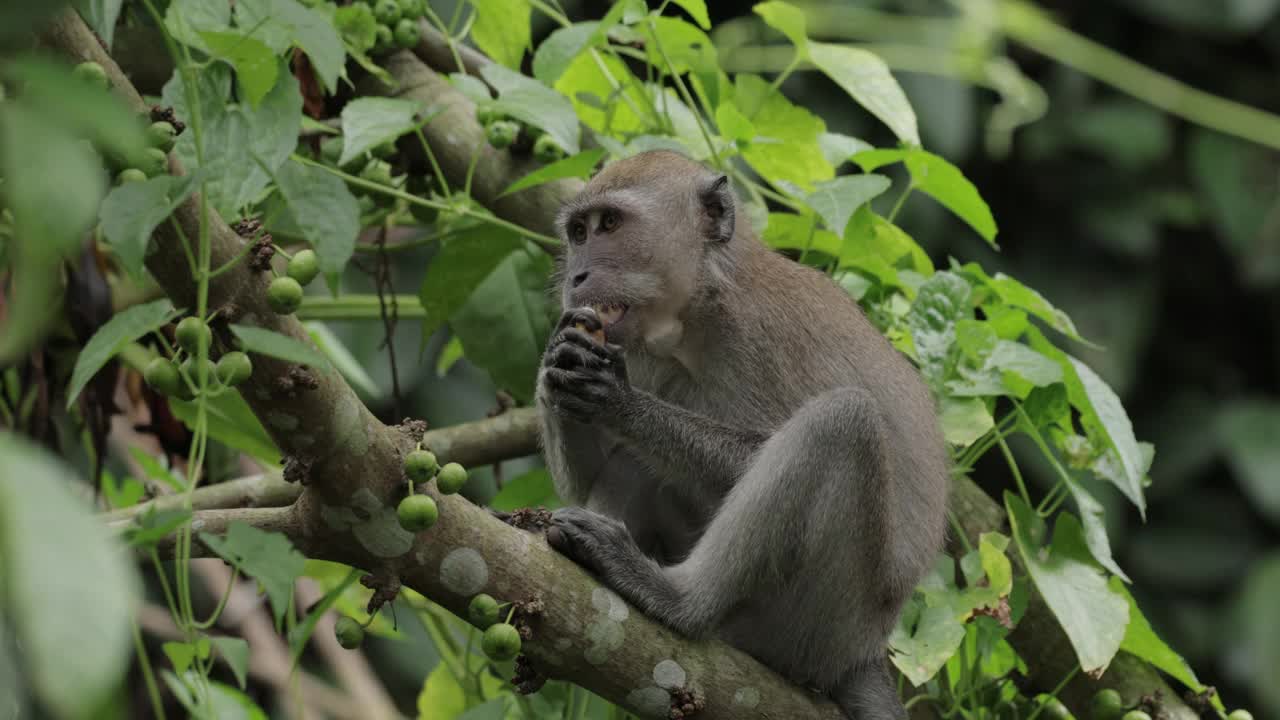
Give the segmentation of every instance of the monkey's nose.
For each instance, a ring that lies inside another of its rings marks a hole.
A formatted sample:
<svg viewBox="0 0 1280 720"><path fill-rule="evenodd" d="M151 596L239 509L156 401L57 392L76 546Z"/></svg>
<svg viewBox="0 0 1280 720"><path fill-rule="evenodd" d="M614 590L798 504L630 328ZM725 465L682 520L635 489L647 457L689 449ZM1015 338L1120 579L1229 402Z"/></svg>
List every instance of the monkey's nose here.
<svg viewBox="0 0 1280 720"><path fill-rule="evenodd" d="M581 285L587 278L589 274L589 271L584 271L577 274L572 277L572 286L575 288Z"/></svg>

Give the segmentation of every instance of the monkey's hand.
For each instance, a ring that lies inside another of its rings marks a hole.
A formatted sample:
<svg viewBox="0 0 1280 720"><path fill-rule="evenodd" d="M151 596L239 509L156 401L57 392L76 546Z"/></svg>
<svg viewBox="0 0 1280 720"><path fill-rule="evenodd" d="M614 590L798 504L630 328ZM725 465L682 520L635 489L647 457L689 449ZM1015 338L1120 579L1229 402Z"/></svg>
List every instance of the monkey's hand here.
<svg viewBox="0 0 1280 720"><path fill-rule="evenodd" d="M591 335L602 327L598 315L589 308L569 310L562 316L544 357L540 389L554 412L573 420L584 423L604 420L624 404L631 391L621 346L596 342Z"/></svg>
<svg viewBox="0 0 1280 720"><path fill-rule="evenodd" d="M602 577L607 582L615 571L632 563L634 555L639 551L625 525L615 519L578 507L565 507L552 512L552 524L546 532L548 543L556 550L578 564Z"/></svg>

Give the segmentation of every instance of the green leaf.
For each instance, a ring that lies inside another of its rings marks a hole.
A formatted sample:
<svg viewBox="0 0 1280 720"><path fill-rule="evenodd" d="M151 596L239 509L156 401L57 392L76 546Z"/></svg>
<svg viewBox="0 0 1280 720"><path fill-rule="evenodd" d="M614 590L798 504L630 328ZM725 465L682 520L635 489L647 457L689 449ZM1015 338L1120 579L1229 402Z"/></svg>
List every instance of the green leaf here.
<svg viewBox="0 0 1280 720"><path fill-rule="evenodd" d="M277 187L287 203L293 221L316 251L321 271L330 276L340 273L351 258L360 229L360 211L358 203L343 180L323 169L290 160L282 165L274 176Z"/></svg>
<svg viewBox="0 0 1280 720"><path fill-rule="evenodd" d="M347 573L344 579L326 592L319 602L315 603L307 612L306 616L301 623L290 629L288 636L290 649L291 665L296 667L301 655L314 632L315 626L324 615L346 591L363 574L360 570L352 568Z"/></svg>
<svg viewBox="0 0 1280 720"><path fill-rule="evenodd" d="M972 183L953 165L941 157L920 148L895 150L869 150L857 154L851 159L868 172L893 162L901 161L905 163L912 177L912 185L932 197L969 225L994 247L997 228L989 208Z"/></svg>
<svg viewBox="0 0 1280 720"><path fill-rule="evenodd" d="M272 50L260 41L234 32L199 32L200 36L211 55L230 64L236 71L237 80L244 91L245 97L251 106L256 106L274 85L278 76L279 66Z"/></svg>
<svg viewBox="0 0 1280 720"><path fill-rule="evenodd" d="M201 685L207 688L207 693L192 691L191 686L196 683L193 672L186 673L182 681L170 671L162 670L161 676L172 693L189 713L191 717L212 717L221 720L267 720L267 716L248 696L229 686L213 681L200 681ZM199 698L208 698L208 708L201 704Z"/></svg>
<svg viewBox="0 0 1280 720"><path fill-rule="evenodd" d="M125 183L112 189L101 204L98 215L104 237L126 270L136 279L142 278L144 262L152 235L156 227L170 216L198 187L200 172L182 177L163 175L140 182Z"/></svg>
<svg viewBox="0 0 1280 720"><path fill-rule="evenodd" d="M826 160L818 139L827 129L821 118L794 104L758 76L743 73L736 76L733 103L754 124L756 136L742 152L745 160L759 173L771 182L785 181L794 183L808 191L813 183L831 179L835 172Z"/></svg>
<svg viewBox="0 0 1280 720"><path fill-rule="evenodd" d="M1125 597L1109 586L1107 577L1095 564L1085 541L1079 521L1069 513L1058 513L1051 546L1045 549L1036 538L1043 538L1045 531L1043 522L1021 498L1010 492L1005 492L1005 501L1014 538L1024 563L1044 600L1060 623L1075 651L1083 671L1096 675L1104 671L1121 645L1129 620L1129 607Z"/></svg>
<svg viewBox="0 0 1280 720"><path fill-rule="evenodd" d="M113 510L132 506L140 502L147 489L135 478L126 476L118 479L108 470L104 468L101 477L101 486L103 494L107 499L109 505Z"/></svg>
<svg viewBox="0 0 1280 720"><path fill-rule="evenodd" d="M176 672L183 675L191 666L196 657L196 647L192 643L171 641L163 643L162 649Z"/></svg>
<svg viewBox="0 0 1280 720"><path fill-rule="evenodd" d="M343 137L343 151L339 160L339 165L344 165L382 143L393 140L411 130L417 124L416 118L423 107L419 102L396 98L362 97L353 100L345 105L341 113Z"/></svg>
<svg viewBox="0 0 1280 720"><path fill-rule="evenodd" d="M125 537L131 546L139 548L149 548L154 546L192 518L192 511L184 509L157 510L155 506L151 506L141 514L134 516L133 524L125 530Z"/></svg>
<svg viewBox="0 0 1280 720"><path fill-rule="evenodd" d="M508 391L520 402L532 402L533 384L541 354L551 330L553 310L546 289L553 262L547 255L534 251L510 253L475 290L451 318L450 325L462 343L469 361L489 372L494 384Z"/></svg>
<svg viewBox="0 0 1280 720"><path fill-rule="evenodd" d="M569 26L556 29L539 45L532 62L532 74L538 80L547 85L554 85L569 67L573 60L589 47L593 47L600 38L596 31L601 24L597 22L580 22Z"/></svg>
<svg viewBox="0 0 1280 720"><path fill-rule="evenodd" d="M129 308L115 315L95 332L79 353L67 391L67 409L72 408L79 394L96 373L113 357L131 342L167 323L175 314L170 301L163 299Z"/></svg>
<svg viewBox="0 0 1280 720"><path fill-rule="evenodd" d="M916 146L920 144L915 113L901 88L883 61L879 57L864 49L816 42L810 42L807 55L813 63L856 101L888 126L900 140Z"/></svg>
<svg viewBox="0 0 1280 720"><path fill-rule="evenodd" d="M491 508L500 511L509 511L521 508L542 506L552 509L562 506L549 473L545 468L538 468L527 472L504 483L501 490L488 503Z"/></svg>
<svg viewBox="0 0 1280 720"><path fill-rule="evenodd" d="M946 271L936 273L920 288L907 318L908 325L922 372L933 388L940 388L951 373L954 363L951 351L956 339L956 324L960 319L972 317L971 296L971 287L961 276Z"/></svg>
<svg viewBox="0 0 1280 720"><path fill-rule="evenodd" d="M467 700L465 692L445 663L441 662L428 675L417 698L418 720L453 720L467 710Z"/></svg>
<svg viewBox="0 0 1280 720"><path fill-rule="evenodd" d="M281 452L265 429L238 392L228 392L206 399L205 421L210 437L230 447L248 454L268 467L280 464ZM170 397L169 402L171 413L193 431L196 427L198 410L196 402L186 402Z"/></svg>
<svg viewBox="0 0 1280 720"><path fill-rule="evenodd" d="M1255 507L1280 526L1280 457L1280 405L1258 401L1241 401L1232 403L1220 411L1214 422L1217 437L1235 477Z"/></svg>
<svg viewBox="0 0 1280 720"><path fill-rule="evenodd" d="M327 364L324 357L315 348L292 337L273 331L245 325L233 324L229 326L233 333L240 341L242 348L247 352L263 354L293 363L323 369Z"/></svg>
<svg viewBox="0 0 1280 720"><path fill-rule="evenodd" d="M945 396L941 399L939 415L944 437L948 442L961 447L966 447L978 439L994 426L994 421L986 405L979 398L960 398Z"/></svg>
<svg viewBox="0 0 1280 720"><path fill-rule="evenodd" d="M716 124L721 135L725 137L740 143L749 143L756 135L756 130L751 121L731 102L726 101L721 103L716 110Z"/></svg>
<svg viewBox="0 0 1280 720"><path fill-rule="evenodd" d="M998 273L992 278L977 263L968 263L955 269L989 289L1006 305L1025 310L1059 332L1077 341L1088 342L1079 335L1070 317L1047 301L1040 293L1003 273Z"/></svg>
<svg viewBox="0 0 1280 720"><path fill-rule="evenodd" d="M271 21L281 27L291 40L305 52L326 90L331 94L336 91L339 77L344 77L345 50L340 36L334 22L316 9L309 8L294 0L270 0L269 7ZM236 0L236 22L243 28L258 28L262 11L268 5L262 0ZM259 11L251 13L252 8Z"/></svg>
<svg viewBox="0 0 1280 720"><path fill-rule="evenodd" d="M632 107L645 107L649 97L626 64L611 55L580 53L570 61L554 85L555 91L570 100L580 122L605 137L616 135L622 137L643 132L649 129L648 120L636 114ZM619 84L620 89L615 91L609 77ZM619 3L614 7L620 7L625 3Z"/></svg>
<svg viewBox="0 0 1280 720"><path fill-rule="evenodd" d="M436 377L443 378L448 372L458 361L464 357L464 351L460 341L456 336L450 336L448 341L441 350L436 361Z"/></svg>
<svg viewBox="0 0 1280 720"><path fill-rule="evenodd" d="M684 9L695 21L704 30L711 30L711 24L706 4L704 0L673 0L675 4Z"/></svg>
<svg viewBox="0 0 1280 720"><path fill-rule="evenodd" d="M843 235L851 217L858 208L885 192L892 183L886 176L870 174L872 175L846 175L816 185L814 190L805 197L805 202L821 216L828 229L837 234Z"/></svg>
<svg viewBox="0 0 1280 720"><path fill-rule="evenodd" d="M231 4L221 0L172 0L165 14L165 27L174 40L205 52L209 50L201 38L202 32L217 32L229 29L231 20Z"/></svg>
<svg viewBox="0 0 1280 720"><path fill-rule="evenodd" d="M1206 690L1188 663L1159 637L1141 611L1133 597L1117 578L1112 578L1110 585L1111 590L1125 598L1129 606L1129 621L1120 648L1147 662L1181 682L1194 692L1198 693ZM1220 700L1216 694L1212 697L1221 710Z"/></svg>
<svg viewBox="0 0 1280 720"><path fill-rule="evenodd" d="M131 662L130 626L140 585L134 562L125 555L119 542L92 513L73 488L83 486L61 461L12 432L0 434L0 526L0 583L5 589L6 617L20 649L22 673L48 710L59 717L89 717L117 689Z"/></svg>
<svg viewBox="0 0 1280 720"><path fill-rule="evenodd" d="M871 145L860 139L838 133L824 132L819 137L819 143L825 158L830 165L837 168L850 160L856 155L862 152L873 149Z"/></svg>
<svg viewBox="0 0 1280 720"><path fill-rule="evenodd" d="M543 184L555 180L566 178L588 178L605 153L603 149L597 148L587 150L544 166L526 175L510 185L499 197Z"/></svg>
<svg viewBox="0 0 1280 720"><path fill-rule="evenodd" d="M806 19L803 11L788 3L775 0L768 2L759 3L753 7L753 12L761 16L766 24L785 35L796 48L797 52L806 57L809 42L806 29Z"/></svg>
<svg viewBox="0 0 1280 720"><path fill-rule="evenodd" d="M1081 517L1084 539L1094 559L1106 569L1124 581L1129 581L1129 577L1123 571L1113 557L1105 520L1105 507L1095 498L1093 494L1076 479L1068 475L1066 483Z"/></svg>
<svg viewBox="0 0 1280 720"><path fill-rule="evenodd" d="M278 627L290 604L294 581L301 575L306 560L283 535L260 530L242 522L230 523L225 538L202 532L199 539L212 551L258 581L264 590L272 606Z"/></svg>
<svg viewBox="0 0 1280 720"><path fill-rule="evenodd" d="M518 71L525 52L531 45L531 3L527 0L471 0L475 13L475 20L471 27L471 39L481 51L497 62Z"/></svg>
<svg viewBox="0 0 1280 720"><path fill-rule="evenodd" d="M366 399L380 399L383 393L377 384L337 335L324 323L316 321L308 321L303 323L316 347L320 350L334 367L352 387Z"/></svg>
<svg viewBox="0 0 1280 720"><path fill-rule="evenodd" d="M1146 502L1143 492L1150 463L1135 437L1132 424L1117 395L1091 368L1073 357L1067 356L1063 366L1067 381L1068 396L1073 406L1080 412L1082 424L1092 438L1104 443L1117 454L1119 465L1115 473L1107 477L1139 510L1141 515L1145 517Z"/></svg>
<svg viewBox="0 0 1280 720"><path fill-rule="evenodd" d="M447 321L467 303L468 299L507 257L522 247L521 238L513 232L479 225L443 242L438 252L432 259L418 294L424 311L423 336L428 336ZM493 310L502 312L501 306L495 306Z"/></svg>
<svg viewBox="0 0 1280 720"><path fill-rule="evenodd" d="M643 28L648 31L648 40L645 44L649 63L655 67L664 69L668 74L683 74L691 72L709 82L718 82L719 67L714 44L704 31L682 19L662 16L650 16Z"/></svg>
<svg viewBox="0 0 1280 720"><path fill-rule="evenodd" d="M211 642L221 658L226 662L236 679L241 689L245 689L250 653L248 643L241 638L228 636L212 637Z"/></svg>
<svg viewBox="0 0 1280 720"><path fill-rule="evenodd" d="M201 123L204 148L217 150L205 153L205 180L202 190L214 209L228 222L240 217L242 209L257 201L271 179L269 173L281 165L295 148L301 124L302 98L297 81L287 67L281 71L279 79L257 107L229 103L226 95L229 89L225 65L213 64L198 71ZM173 106L180 117L192 119L186 106L181 73L175 73L163 90L163 103ZM195 150L194 132L188 131L179 135L175 151L188 171L200 167Z"/></svg>
<svg viewBox="0 0 1280 720"><path fill-rule="evenodd" d="M494 63L485 66L481 71L484 80L497 90L498 98L491 104L495 110L515 118L528 125L540 128L550 135L571 155L579 152L579 121L572 102L563 95L533 79Z"/></svg>
<svg viewBox="0 0 1280 720"><path fill-rule="evenodd" d="M839 258L843 241L839 236L825 229L816 228L817 222L813 216L803 216L792 213L770 213L762 239L770 247L777 249L820 252L834 258Z"/></svg>
<svg viewBox="0 0 1280 720"><path fill-rule="evenodd" d="M865 203L855 211L852 222L844 232L843 246L839 254L840 266L867 269L879 266L912 270L926 277L934 275L934 268L928 256L912 237L897 226L873 212ZM905 291L908 298L913 298L916 292L899 281L894 272L892 278L884 277L882 282L900 287ZM883 274L882 270L874 274Z"/></svg>

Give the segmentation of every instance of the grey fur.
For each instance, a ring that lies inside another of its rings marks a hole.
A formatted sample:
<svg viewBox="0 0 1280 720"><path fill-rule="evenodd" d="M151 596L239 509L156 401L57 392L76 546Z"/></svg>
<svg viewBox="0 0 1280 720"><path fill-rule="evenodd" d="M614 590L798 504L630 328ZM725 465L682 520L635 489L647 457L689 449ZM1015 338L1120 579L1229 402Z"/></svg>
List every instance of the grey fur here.
<svg viewBox="0 0 1280 720"><path fill-rule="evenodd" d="M821 274L773 253L755 238L743 220L734 221L731 192L713 172L674 153L653 151L609 165L562 211L558 225L569 246L563 277L582 280L561 285L565 314L551 340L537 385L545 455L562 498L579 505L557 511L549 539L647 614L684 634L721 637L797 682L828 691L852 720L906 717L885 665L886 640L906 599L943 546L948 479L946 455L932 400L914 367L883 338L842 290ZM622 321L604 328L608 343L601 345L588 334L602 325L596 313L577 307L627 304Z"/></svg>

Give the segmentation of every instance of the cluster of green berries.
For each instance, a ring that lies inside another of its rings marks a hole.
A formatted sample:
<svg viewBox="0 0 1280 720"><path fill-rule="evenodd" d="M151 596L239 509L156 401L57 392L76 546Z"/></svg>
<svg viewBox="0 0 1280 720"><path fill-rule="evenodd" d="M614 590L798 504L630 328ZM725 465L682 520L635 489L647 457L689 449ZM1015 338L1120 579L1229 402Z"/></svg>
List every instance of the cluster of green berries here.
<svg viewBox="0 0 1280 720"><path fill-rule="evenodd" d="M179 322L175 330L175 339L184 359L160 357L154 358L144 367L143 376L148 385L159 394L184 400L191 400L194 396L192 385L198 383L200 370L199 359L212 345L212 332L204 320L194 317L187 317ZM242 383L249 378L253 370L252 362L245 352L233 351L225 353L215 364L205 359L204 369L205 376L227 387L233 387ZM184 373L192 384L183 379Z"/></svg>
<svg viewBox="0 0 1280 720"><path fill-rule="evenodd" d="M510 623L511 615L510 611L506 622L499 622L501 606L492 596L483 593L472 597L468 607L468 618L472 624L484 631L482 639L482 649L487 657L497 662L513 660L521 649L522 641L518 629Z"/></svg>
<svg viewBox="0 0 1280 720"><path fill-rule="evenodd" d="M303 297L303 287L311 282L319 274L318 259L314 251L308 248L295 253L288 261L285 275L274 277L268 288L268 303L275 313L285 315L292 314L300 307Z"/></svg>
<svg viewBox="0 0 1280 720"><path fill-rule="evenodd" d="M563 147L552 137L539 128L527 125L511 118L491 107L480 105L476 111L476 119L484 128L488 143L493 147L500 150L510 148L514 149L531 147L533 155L539 162L550 163L563 159L566 153Z"/></svg>
<svg viewBox="0 0 1280 720"><path fill-rule="evenodd" d="M386 187L398 187L404 182L404 176L395 176L391 162L397 151L394 141L387 141L344 163L340 163L345 143L341 136L333 136L320 141L320 156L323 162L351 174L355 174L362 179ZM352 190L358 199L361 214L365 215L372 212L381 204L394 202L392 198L384 193L376 193L356 185Z"/></svg>
<svg viewBox="0 0 1280 720"><path fill-rule="evenodd" d="M421 38L418 20L425 15L427 0L362 0L371 6L375 20L377 21L376 40L373 50L375 54L384 54L396 49L410 49L418 45Z"/></svg>
<svg viewBox="0 0 1280 720"><path fill-rule="evenodd" d="M117 184L142 181L167 173L168 169L168 153L173 149L178 132L171 123L164 121L155 121L146 130L147 147L131 157L124 158L108 155L107 160L115 175ZM86 61L74 67L72 73L77 80L89 86L106 91L110 89L111 84L104 68L96 62Z"/></svg>
<svg viewBox="0 0 1280 720"><path fill-rule="evenodd" d="M1122 697L1116 689L1106 688L1097 692L1091 700L1089 716L1092 720L1152 720L1152 715L1139 707L1126 707ZM1232 712L1227 716L1227 720L1253 720L1252 714L1245 710L1239 709ZM1056 703L1056 707L1061 707L1062 715L1056 715L1051 712L1046 713L1047 717L1054 718L1071 718L1070 714L1060 702L1053 698L1052 703ZM1046 710L1050 710L1050 705L1046 704Z"/></svg>
<svg viewBox="0 0 1280 720"><path fill-rule="evenodd" d="M398 521L403 529L415 533L428 529L437 521L439 513L436 503L430 496L414 492L414 486L424 484L435 479L438 491L444 494L457 493L467 482L467 471L460 464L451 462L441 466L432 452L418 448L405 455L403 469L410 482L410 492L397 506Z"/></svg>

